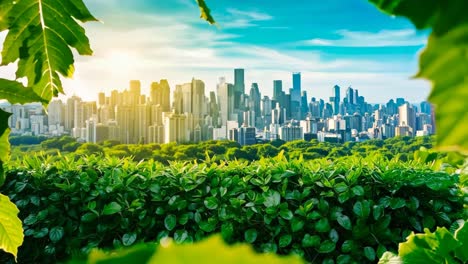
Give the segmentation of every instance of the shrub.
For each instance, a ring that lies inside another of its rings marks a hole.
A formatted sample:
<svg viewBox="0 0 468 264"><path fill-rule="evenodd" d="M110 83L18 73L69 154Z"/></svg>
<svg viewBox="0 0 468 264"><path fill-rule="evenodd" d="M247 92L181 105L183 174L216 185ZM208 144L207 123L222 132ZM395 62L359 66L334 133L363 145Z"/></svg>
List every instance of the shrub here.
<svg viewBox="0 0 468 264"><path fill-rule="evenodd" d="M24 220L25 240L19 254L20 263L45 263L65 260L71 256L86 253L95 247L112 249L145 241L157 241L164 237L173 237L176 243L197 241L213 233L220 233L227 242L249 242L259 251L286 254L295 253L310 261L335 261L339 263L373 263L387 250L396 250L398 243L403 241L412 231L421 232L424 227L434 230L435 226L449 226L454 220L467 217L462 208L467 195L461 190L458 175L430 170L427 166L416 162L403 163L381 159L367 159L345 158L332 162L324 160L305 161L286 161L280 152L278 157L250 163L238 161L200 164L173 162L167 166L154 162L135 163L128 159L93 157L85 157L75 161L64 159L53 162L28 162L28 158L7 172L7 181L0 191L10 196L20 209L20 217Z"/></svg>

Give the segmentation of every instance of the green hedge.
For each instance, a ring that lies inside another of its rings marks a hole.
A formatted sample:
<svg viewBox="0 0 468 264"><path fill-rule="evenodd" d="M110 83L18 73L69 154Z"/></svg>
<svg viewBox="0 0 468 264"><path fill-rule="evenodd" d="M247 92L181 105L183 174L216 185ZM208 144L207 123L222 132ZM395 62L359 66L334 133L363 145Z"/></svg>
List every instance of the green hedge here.
<svg viewBox="0 0 468 264"><path fill-rule="evenodd" d="M197 241L213 233L221 233L227 242L247 241L259 251L283 254L297 253L309 261L329 263L374 263L386 250L396 250L398 243L404 241L411 231L421 232L424 226L432 230L437 226L449 226L454 220L467 217L463 207L466 197L457 175L433 171L423 164L384 160L347 158L334 161L318 160L306 162L301 160L287 161L281 154L277 157L251 163L234 161L225 163L171 163L168 167L154 162L135 163L127 159L88 157L75 161L66 158L53 162L37 157L25 158L22 164L8 170L6 183L0 191L10 197L19 207L25 230L25 241L19 252L19 263L44 263L60 261L89 252L93 248L117 248L145 241L156 241L167 236L173 237L177 243ZM5 255L0 259L2 263L7 261Z"/></svg>

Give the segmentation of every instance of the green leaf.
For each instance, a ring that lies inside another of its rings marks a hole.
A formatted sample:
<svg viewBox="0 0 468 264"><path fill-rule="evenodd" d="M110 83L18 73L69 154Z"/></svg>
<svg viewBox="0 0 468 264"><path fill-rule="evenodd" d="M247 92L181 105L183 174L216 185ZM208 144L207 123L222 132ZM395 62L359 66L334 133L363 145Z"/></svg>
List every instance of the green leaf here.
<svg viewBox="0 0 468 264"><path fill-rule="evenodd" d="M286 247L290 244L292 240L292 236L288 234L286 235L284 235L280 237L279 242L279 247Z"/></svg>
<svg viewBox="0 0 468 264"><path fill-rule="evenodd" d="M50 230L49 235L50 240L55 243L61 240L64 235L64 231L63 227L55 227Z"/></svg>
<svg viewBox="0 0 468 264"><path fill-rule="evenodd" d="M391 252L385 252L379 261L378 264L403 264L403 263L399 256Z"/></svg>
<svg viewBox="0 0 468 264"><path fill-rule="evenodd" d="M105 204L102 214L105 215L110 215L121 212L121 207L118 203L114 202L112 202L106 205Z"/></svg>
<svg viewBox="0 0 468 264"><path fill-rule="evenodd" d="M18 247L22 245L24 237L22 225L21 221L18 217L19 211L15 204L11 202L7 196L0 194L0 249L2 249L6 252L10 253L14 255L16 261L18 251Z"/></svg>
<svg viewBox="0 0 468 264"><path fill-rule="evenodd" d="M196 0L197 3L200 9L200 18L204 19L205 20L211 24L215 24L216 23L214 19L211 14L210 10L206 4L205 0Z"/></svg>
<svg viewBox="0 0 468 264"><path fill-rule="evenodd" d="M375 4L378 8L387 13L392 15L403 16L409 18L418 29L424 29L432 26L435 19L437 15L437 10L439 3L437 0L428 0L424 1L424 8L421 7L421 2L417 0L368 0L372 3Z"/></svg>
<svg viewBox="0 0 468 264"><path fill-rule="evenodd" d="M263 194L263 196L265 200L263 204L267 207L274 207L279 205L281 201L281 196L279 192L272 190L270 190Z"/></svg>
<svg viewBox="0 0 468 264"><path fill-rule="evenodd" d="M392 198L390 201L390 208L394 210L397 209L404 207L405 207L406 203L404 199L402 198Z"/></svg>
<svg viewBox="0 0 468 264"><path fill-rule="evenodd" d="M1 65L6 65L19 59L16 78L26 77L28 81L28 86L32 88L38 96L48 102L54 96L63 91L59 75L66 77L71 77L74 71L73 67L74 59L70 47L74 47L81 55L91 55L92 52L89 45L89 41L85 34L84 29L78 24L78 20L82 22L96 20L89 12L81 0L72 1L68 0L50 0L46 1L36 0L23 0L19 1L0 1L0 10L2 10L2 22L0 22L0 31L8 29L8 33L4 41Z"/></svg>
<svg viewBox="0 0 468 264"><path fill-rule="evenodd" d="M164 222L165 227L168 231L172 231L175 227L177 222L176 220L176 216L171 214L165 217Z"/></svg>
<svg viewBox="0 0 468 264"><path fill-rule="evenodd" d="M110 252L93 249L89 255L88 260L84 263L104 264L108 264L112 263L114 264L137 263L147 263L154 254L156 247L156 243L149 243L145 244L139 244L128 248L124 248ZM76 262L76 264L82 263L84 262ZM75 263L74 261L69 263Z"/></svg>
<svg viewBox="0 0 468 264"><path fill-rule="evenodd" d="M443 228L437 228L433 234L426 228L424 234L416 234L412 233L407 239L407 241L399 244L399 255L404 263L411 263L418 261L417 263L451 263L447 261L452 258L451 256L456 248L457 248L461 245L445 227Z"/></svg>
<svg viewBox="0 0 468 264"><path fill-rule="evenodd" d="M345 215L340 215L337 217L337 221L339 224L341 226L347 230L352 230L352 226L351 221L349 217Z"/></svg>
<svg viewBox="0 0 468 264"><path fill-rule="evenodd" d="M221 233L222 237L226 240L231 238L233 235L234 231L234 227L232 223L224 223L221 227Z"/></svg>
<svg viewBox="0 0 468 264"><path fill-rule="evenodd" d="M373 208L373 216L374 220L377 220L383 215L384 211L384 206L382 205L374 205Z"/></svg>
<svg viewBox="0 0 468 264"><path fill-rule="evenodd" d="M349 187L345 184L347 183L342 182L337 184L334 187L334 188L337 193L341 193L347 191Z"/></svg>
<svg viewBox="0 0 468 264"><path fill-rule="evenodd" d="M359 196L363 196L365 192L363 187L361 186L355 186L352 189L352 193L353 191L354 195Z"/></svg>
<svg viewBox="0 0 468 264"><path fill-rule="evenodd" d="M347 253L352 252L356 247L356 243L354 241L350 240L345 240L347 241L344 241L341 248L342 252Z"/></svg>
<svg viewBox="0 0 468 264"><path fill-rule="evenodd" d="M468 245L468 226L464 220L463 223L455 232L454 235L457 240L461 243L461 246L456 249L455 250L455 256L460 259L463 263L467 263L468 261L468 249L467 251Z"/></svg>
<svg viewBox="0 0 468 264"><path fill-rule="evenodd" d="M334 229L331 229L329 235L330 240L336 243L339 241L339 236L338 232Z"/></svg>
<svg viewBox="0 0 468 264"><path fill-rule="evenodd" d="M305 247L314 247L319 245L320 243L320 237L316 235L305 234L302 240L302 246Z"/></svg>
<svg viewBox="0 0 468 264"><path fill-rule="evenodd" d="M368 201L359 201L355 203L353 207L353 212L358 216L361 218L366 218L369 216L370 212L370 206Z"/></svg>
<svg viewBox="0 0 468 264"><path fill-rule="evenodd" d="M336 247L336 243L330 240L325 240L327 241L322 242L317 250L320 253L324 253L324 254L333 252L334 251Z"/></svg>
<svg viewBox="0 0 468 264"><path fill-rule="evenodd" d="M305 224L303 220L302 222L302 220L298 218L294 218L293 220L292 218L291 224L291 228L292 232L297 232L303 229L303 228Z"/></svg>
<svg viewBox="0 0 468 264"><path fill-rule="evenodd" d="M200 263L201 262L196 260L204 260L203 263L219 263L232 264L236 263L253 264L262 263L283 264L299 264L304 262L297 256L280 257L274 254L257 254L250 246L245 244L230 246L225 245L220 236L214 236L200 242L192 244L184 244L178 245L171 243L159 247L154 255L148 263L153 264L167 263L176 264L182 264L194 262Z"/></svg>
<svg viewBox="0 0 468 264"><path fill-rule="evenodd" d="M135 233L127 233L123 235L122 240L122 244L125 246L129 246L133 244L136 240L137 238L137 234Z"/></svg>
<svg viewBox="0 0 468 264"><path fill-rule="evenodd" d="M186 241L189 237L188 232L185 230L177 230L174 234L174 239L177 244L180 244Z"/></svg>
<svg viewBox="0 0 468 264"><path fill-rule="evenodd" d="M23 104L37 102L48 102L40 97L34 92L32 88L24 87L23 84L17 81L4 79L0 78L0 99L6 99L9 103L14 104Z"/></svg>
<svg viewBox="0 0 468 264"><path fill-rule="evenodd" d="M86 222L91 222L97 218L97 215L95 213L89 212L81 216L81 221Z"/></svg>
<svg viewBox="0 0 468 264"><path fill-rule="evenodd" d="M208 209L213 210L218 208L218 200L214 197L209 197L205 199L204 204Z"/></svg>
<svg viewBox="0 0 468 264"><path fill-rule="evenodd" d="M327 218L322 218L315 224L315 228L317 232L326 232L330 231L331 228L329 222Z"/></svg>
<svg viewBox="0 0 468 264"><path fill-rule="evenodd" d="M293 219L294 216L292 212L286 208L282 209L281 209L279 214L280 214L281 217L287 220L289 220Z"/></svg>
<svg viewBox="0 0 468 264"><path fill-rule="evenodd" d="M256 241L257 237L257 230L255 229L248 229L248 230L244 232L244 237L245 241L251 244Z"/></svg>
<svg viewBox="0 0 468 264"><path fill-rule="evenodd" d="M468 120L468 112L464 103L468 101L468 81L466 78L468 71L466 56L466 52L468 44L468 24L464 24L454 29L445 35L440 37L431 35L427 46L420 57L420 71L417 76L431 80L433 83L433 89L429 97L429 101L433 103L436 107L437 143L441 148L449 150L460 150L468 153L468 124L460 120Z"/></svg>
<svg viewBox="0 0 468 264"><path fill-rule="evenodd" d="M208 221L201 221L199 224L200 229L201 229L206 232L210 232L214 231L216 227L218 222L217 220L213 218L209 218Z"/></svg>
<svg viewBox="0 0 468 264"><path fill-rule="evenodd" d="M433 28L427 46L420 57L418 78L426 78L434 84L428 100L436 106L437 141L438 147L447 150L458 150L468 154L468 124L461 120L467 120L468 114L465 107L465 103L468 99L468 82L466 78L468 71L466 56L466 48L468 44L468 17L465 12L468 8L468 2L464 0L441 1L435 0L424 1L424 6L420 0L369 0L382 10L392 15L404 16L410 19L418 29Z"/></svg>
<svg viewBox="0 0 468 264"><path fill-rule="evenodd" d="M376 257L376 254L374 248L370 247L365 247L364 250L364 256L368 259L372 261L374 261Z"/></svg>

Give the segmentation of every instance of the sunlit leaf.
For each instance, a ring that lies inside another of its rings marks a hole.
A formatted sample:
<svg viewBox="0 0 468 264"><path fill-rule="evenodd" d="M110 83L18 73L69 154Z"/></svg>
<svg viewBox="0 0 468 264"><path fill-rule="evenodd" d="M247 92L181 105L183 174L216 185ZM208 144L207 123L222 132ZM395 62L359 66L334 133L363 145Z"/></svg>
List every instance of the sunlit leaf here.
<svg viewBox="0 0 468 264"><path fill-rule="evenodd" d="M19 0L15 1L0 1L0 8L1 12L0 31L8 30L3 47L1 65L6 65L19 60L16 78L26 77L28 81L28 87L32 87L37 95L47 101L63 91L59 74L65 77L72 77L74 70L73 66L74 60L70 47L74 48L82 55L88 55L92 54L87 36L78 21L84 22L95 20L81 0Z"/></svg>
<svg viewBox="0 0 468 264"><path fill-rule="evenodd" d="M204 19L205 20L211 24L215 24L216 23L214 19L211 14L211 12L206 3L205 0L196 0L197 3L200 9L200 18Z"/></svg>
<svg viewBox="0 0 468 264"><path fill-rule="evenodd" d="M23 243L24 238L22 225L21 221L18 217L19 211L15 204L12 203L7 196L0 194L0 249L4 249L3 250L14 255L16 260L18 251L18 247Z"/></svg>

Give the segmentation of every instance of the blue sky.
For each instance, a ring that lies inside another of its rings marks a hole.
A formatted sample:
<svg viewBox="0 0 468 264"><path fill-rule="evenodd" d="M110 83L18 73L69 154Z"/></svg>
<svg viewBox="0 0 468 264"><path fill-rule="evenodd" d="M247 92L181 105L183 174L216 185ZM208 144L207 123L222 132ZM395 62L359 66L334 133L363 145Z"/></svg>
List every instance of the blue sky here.
<svg viewBox="0 0 468 264"><path fill-rule="evenodd" d="M103 23L85 23L94 51L94 56L77 58L75 78L64 82L67 94L77 94L89 100L95 100L97 92L128 88L129 79L142 79L143 91L148 91L150 82L166 78L173 88L176 84L188 82L194 77L205 81L207 92L215 89L218 78L223 77L232 82L234 68L245 68L247 90L252 82L258 82L262 94L271 95L273 79L282 79L287 90L291 85L291 72L302 71L303 87L310 96L326 99L331 95L332 87L337 83L344 90L351 85L371 102L383 103L394 97L404 97L413 102L423 101L428 96L430 83L409 78L417 72L417 56L425 43L427 32L416 32L410 22L404 19L390 17L381 13L365 0L296 0L292 1L264 0L206 0L218 24L212 27L200 19L194 0L84 0L91 10ZM1 71L0 76L11 74L13 69Z"/></svg>

